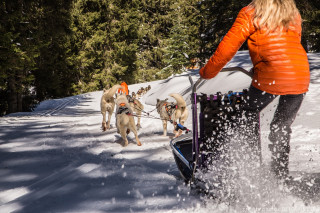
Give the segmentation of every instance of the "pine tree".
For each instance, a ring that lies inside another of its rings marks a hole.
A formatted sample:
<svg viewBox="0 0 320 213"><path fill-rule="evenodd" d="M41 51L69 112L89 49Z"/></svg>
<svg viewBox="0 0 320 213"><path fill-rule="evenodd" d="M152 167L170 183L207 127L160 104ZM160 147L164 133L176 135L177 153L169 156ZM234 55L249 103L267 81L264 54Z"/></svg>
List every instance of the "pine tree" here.
<svg viewBox="0 0 320 213"><path fill-rule="evenodd" d="M170 30L173 24L170 18L170 6L176 1L145 0L141 2L141 9L140 9L142 16L140 27L140 37L138 45L139 46L139 50L137 54L138 58L138 69L135 75L136 82L151 81L151 80L160 79L164 78L166 76L162 70L166 65L164 61L165 48L167 47L166 40L169 38ZM142 75L142 78L138 77Z"/></svg>
<svg viewBox="0 0 320 213"><path fill-rule="evenodd" d="M10 113L29 109L34 102L27 99L32 95L30 90L34 77L32 71L35 67L35 59L38 55L37 47L34 44L32 34L35 26L32 21L33 21L34 8L32 2L24 1L2 1L0 10L1 14L0 35L0 67L1 71L0 78L0 91L1 97L0 114Z"/></svg>
<svg viewBox="0 0 320 213"><path fill-rule="evenodd" d="M138 23L134 18L137 14L134 10L130 15L128 12L134 3L130 5L127 1L97 0L77 0L73 12L73 30L76 36L74 51L74 60L78 68L78 83L74 86L79 93L98 90L108 88L122 80L127 81L131 81L133 77L126 78L126 73L129 77L134 69L135 51L137 48L135 44L136 30L134 26Z"/></svg>
<svg viewBox="0 0 320 213"><path fill-rule="evenodd" d="M124 81L130 84L135 82L133 77L137 69L137 60L138 44L140 37L139 33L139 29L141 21L140 6L140 0L134 0L130 1L113 1L112 16L113 20L111 26L110 36L111 34L110 43L113 51L111 56L112 62L111 66L109 68L113 74L115 79L119 82Z"/></svg>
<svg viewBox="0 0 320 213"><path fill-rule="evenodd" d="M188 41L189 41L185 19L181 2L176 1L171 7L170 18L173 22L172 21L173 26L170 29L169 37L166 40L166 45L164 59L165 64L166 62L166 67L163 68L164 73L167 74L163 77L169 77L171 74L180 73L186 69L185 66L189 63L189 59L188 52L189 46Z"/></svg>
<svg viewBox="0 0 320 213"><path fill-rule="evenodd" d="M320 51L320 27L319 29L320 23L320 5L318 0L302 0L300 1L296 1L297 5L298 8L301 14L303 20L302 27L302 43L306 50L306 51L315 52Z"/></svg>
<svg viewBox="0 0 320 213"><path fill-rule="evenodd" d="M181 72L185 66L193 65L199 61L203 64L214 52L223 37L230 28L240 9L248 4L250 0L241 1L233 0L134 0L130 1L122 0L58 0L54 1L46 0L3 0L0 5L0 115L23 110L29 110L38 101L98 90L125 81L129 84L166 78L170 75ZM320 11L318 0L302 0L296 2L303 19L303 27L302 42L307 51L320 51L320 33L319 29Z"/></svg>
<svg viewBox="0 0 320 213"><path fill-rule="evenodd" d="M201 41L200 46L199 57L203 65L206 59L210 58L213 53L217 47L223 37L231 27L240 9L250 3L250 0L241 1L233 0L204 0L199 3L198 6L201 15L200 28L200 33L199 31Z"/></svg>

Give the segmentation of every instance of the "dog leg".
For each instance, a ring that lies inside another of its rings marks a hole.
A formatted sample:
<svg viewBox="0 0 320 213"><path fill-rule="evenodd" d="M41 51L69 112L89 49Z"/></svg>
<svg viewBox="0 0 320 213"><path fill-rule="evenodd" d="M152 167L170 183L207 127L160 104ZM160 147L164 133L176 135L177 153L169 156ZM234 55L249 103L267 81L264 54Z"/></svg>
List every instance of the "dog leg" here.
<svg viewBox="0 0 320 213"><path fill-rule="evenodd" d="M184 124L187 119L189 114L188 109L185 109L185 110L182 114L179 120L179 122L181 125L185 125Z"/></svg>
<svg viewBox="0 0 320 213"><path fill-rule="evenodd" d="M174 129L173 127L173 132L175 135L176 138L177 136L179 133L180 132L176 130L177 128L177 123L174 119L173 121L173 125Z"/></svg>
<svg viewBox="0 0 320 213"><path fill-rule="evenodd" d="M137 145L140 146L142 145L138 137L137 131L134 129L132 129L133 134L134 133L136 141L137 141Z"/></svg>
<svg viewBox="0 0 320 213"><path fill-rule="evenodd" d="M103 117L102 126L102 130L105 131L107 130L106 116L106 112L101 112Z"/></svg>
<svg viewBox="0 0 320 213"><path fill-rule="evenodd" d="M137 125L136 126L138 131L141 127L140 123L141 115L141 111L139 110L137 110Z"/></svg>
<svg viewBox="0 0 320 213"><path fill-rule="evenodd" d="M110 124L112 113L109 112L108 115L107 128L108 129L110 129Z"/></svg>
<svg viewBox="0 0 320 213"><path fill-rule="evenodd" d="M121 128L120 130L120 134L123 139L123 143L124 141L123 145L125 148L128 144L127 135L127 129L125 128Z"/></svg>
<svg viewBox="0 0 320 213"><path fill-rule="evenodd" d="M137 122L136 126L137 130L139 130L141 126L140 124L141 110L136 107L135 104L136 103L130 103L131 108L132 108L135 113L137 117Z"/></svg>
<svg viewBox="0 0 320 213"><path fill-rule="evenodd" d="M107 130L107 123L106 122L102 122L102 130L105 131Z"/></svg>
<svg viewBox="0 0 320 213"><path fill-rule="evenodd" d="M183 132L180 128L177 132L176 130L175 137L175 138L181 136Z"/></svg>
<svg viewBox="0 0 320 213"><path fill-rule="evenodd" d="M163 136L167 136L167 121L166 120L162 120L163 124Z"/></svg>
<svg viewBox="0 0 320 213"><path fill-rule="evenodd" d="M138 131L139 129L140 131L141 126L142 125L138 124L136 126Z"/></svg>

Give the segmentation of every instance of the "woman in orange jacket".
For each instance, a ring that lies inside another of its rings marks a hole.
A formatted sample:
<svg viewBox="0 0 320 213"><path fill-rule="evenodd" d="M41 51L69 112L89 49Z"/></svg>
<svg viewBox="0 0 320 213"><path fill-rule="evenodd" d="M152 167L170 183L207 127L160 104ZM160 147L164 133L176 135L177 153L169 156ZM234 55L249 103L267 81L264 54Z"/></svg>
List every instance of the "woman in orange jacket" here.
<svg viewBox="0 0 320 213"><path fill-rule="evenodd" d="M253 0L249 5L241 9L233 25L221 42L213 55L204 67L200 69L199 75L204 79L209 79L215 77L218 73L233 57L244 42L247 41L254 72L252 82L248 92L249 99L244 104L243 108L246 112L248 121L248 125L258 113L279 96L279 102L272 121L270 125L270 131L269 139L272 143L270 146L272 155L271 168L277 177L285 179L288 175L288 167L290 147L289 143L290 141L291 126L303 100L304 94L308 91L310 76L309 65L307 55L301 44L301 17L296 7L294 0Z"/></svg>

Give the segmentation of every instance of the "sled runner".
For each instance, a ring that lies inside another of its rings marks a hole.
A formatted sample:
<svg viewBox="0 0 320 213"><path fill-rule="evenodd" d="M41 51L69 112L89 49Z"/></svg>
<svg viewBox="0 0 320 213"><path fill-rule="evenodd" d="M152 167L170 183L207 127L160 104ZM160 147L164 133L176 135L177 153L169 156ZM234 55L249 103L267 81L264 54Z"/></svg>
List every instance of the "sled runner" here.
<svg viewBox="0 0 320 213"><path fill-rule="evenodd" d="M190 76L189 78L192 89L191 97L192 111L192 131L171 140L170 143L176 164L179 170L181 175L186 182L195 182L194 175L200 170L205 171L208 166L218 162L226 167L228 163L227 155L223 154L222 153L224 149L228 149L228 144L226 134L228 133L226 125L227 126L237 125L236 121L241 111L241 104L246 93L246 89L240 92L229 92L225 94L218 93L209 95L205 94L197 94L196 89L201 82L200 78L195 84ZM238 67L232 68L224 68L221 72L232 71L240 71L249 76L252 77L252 72ZM200 111L198 114L197 110L198 104ZM260 141L258 141L258 147L260 147ZM260 162L261 160L261 151L260 153Z"/></svg>

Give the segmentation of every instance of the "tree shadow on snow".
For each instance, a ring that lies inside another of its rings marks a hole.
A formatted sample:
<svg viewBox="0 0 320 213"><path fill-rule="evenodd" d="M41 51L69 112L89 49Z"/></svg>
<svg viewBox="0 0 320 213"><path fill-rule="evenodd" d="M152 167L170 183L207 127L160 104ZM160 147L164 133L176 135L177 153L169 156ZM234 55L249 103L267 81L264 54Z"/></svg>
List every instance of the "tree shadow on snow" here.
<svg viewBox="0 0 320 213"><path fill-rule="evenodd" d="M198 198L192 197L179 179L177 179L178 173L174 162L169 159L162 160L163 147L156 147L148 149L140 149L134 150L113 146L109 150L107 144L99 155L91 151L96 148L100 150L105 141L97 140L104 132L83 131L88 125L77 124L76 128L70 131L70 124L60 123L60 122L48 124L44 121L34 120L27 123L19 123L19 125L1 125L0 168L0 212L21 212L25 213L42 212L132 212L168 211L174 209L182 209L186 204L195 206ZM79 131L75 130L80 127Z"/></svg>

